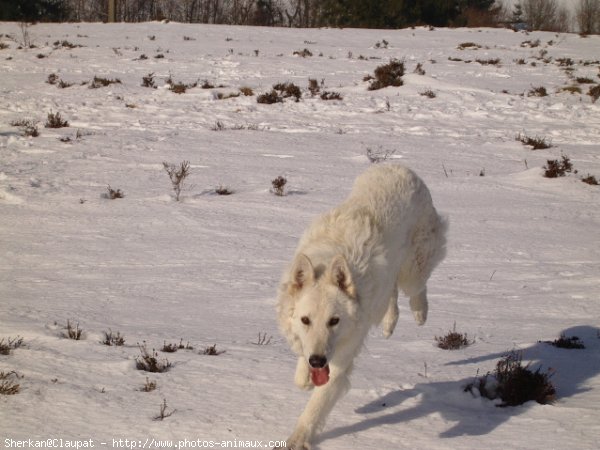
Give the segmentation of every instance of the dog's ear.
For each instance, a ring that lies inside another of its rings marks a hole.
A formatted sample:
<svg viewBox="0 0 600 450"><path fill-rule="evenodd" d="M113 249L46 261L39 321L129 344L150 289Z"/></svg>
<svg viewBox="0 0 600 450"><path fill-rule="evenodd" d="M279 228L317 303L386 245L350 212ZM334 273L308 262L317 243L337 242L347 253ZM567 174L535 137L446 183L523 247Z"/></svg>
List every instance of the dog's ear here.
<svg viewBox="0 0 600 450"><path fill-rule="evenodd" d="M348 266L346 259L341 255L337 255L332 261L329 270L330 281L352 299L356 299L356 289L352 279L352 275Z"/></svg>
<svg viewBox="0 0 600 450"><path fill-rule="evenodd" d="M291 277L289 287L289 293L293 295L298 292L304 287L313 283L315 278L315 272L312 264L309 258L303 254L299 254L296 258L292 266Z"/></svg>

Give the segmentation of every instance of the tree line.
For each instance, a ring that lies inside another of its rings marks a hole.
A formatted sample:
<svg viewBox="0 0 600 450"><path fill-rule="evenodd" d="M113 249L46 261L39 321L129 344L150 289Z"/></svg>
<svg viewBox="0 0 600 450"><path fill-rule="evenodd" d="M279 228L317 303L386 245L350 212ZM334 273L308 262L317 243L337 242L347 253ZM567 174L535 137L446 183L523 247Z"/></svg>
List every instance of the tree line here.
<svg viewBox="0 0 600 450"><path fill-rule="evenodd" d="M578 31L584 34L600 34L600 0L578 0L575 10L571 12L560 6L557 0L521 0L510 9L492 0L256 0L115 0L116 20L120 22L138 22L162 20L197 23L299 27L344 27L393 29L419 25L429 25L438 27L515 25L532 30L563 31ZM0 20L37 21L108 21L108 0L0 0Z"/></svg>

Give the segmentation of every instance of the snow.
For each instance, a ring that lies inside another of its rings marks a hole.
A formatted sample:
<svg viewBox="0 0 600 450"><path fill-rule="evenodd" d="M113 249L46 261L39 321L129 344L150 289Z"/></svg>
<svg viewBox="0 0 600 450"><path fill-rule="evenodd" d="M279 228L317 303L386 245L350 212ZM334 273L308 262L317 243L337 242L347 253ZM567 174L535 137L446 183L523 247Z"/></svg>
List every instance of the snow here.
<svg viewBox="0 0 600 450"><path fill-rule="evenodd" d="M367 147L416 170L429 186L437 208L450 218L448 257L429 280L430 316L425 327L417 327L403 298L397 332L387 341L374 329L353 372L353 388L335 407L315 449L453 449L457 448L588 449L598 448L600 399L600 249L598 189L578 180L589 173L600 177L600 103L593 104L584 84L582 95L557 91L573 82L555 60L567 57L574 61L574 76L597 79L600 37L536 32L527 34L495 29L311 30L150 23L144 24L40 24L29 27L36 49L18 50L19 26L1 22L0 81L0 338L22 336L26 345L0 358L0 371L18 371L21 393L0 398L0 445L8 447L7 439L92 439L96 447L149 446L147 439L182 441L273 441L287 438L309 395L293 387L295 359L277 329L274 311L276 284L309 220L340 202L349 192L353 179L368 167ZM514 408L497 408L493 402L462 391L477 376L492 371L503 353L522 349L524 362L553 369L558 400L552 406L530 403ZM173 363L170 371L154 375L135 369L139 342L156 349L182 339L195 349L158 354ZM403 87L369 91L363 77L391 58L405 58L407 70ZM304 88L302 101L259 105L256 96L287 80ZM193 168L180 202L176 202L162 161L178 164L187 159ZM464 350L443 351L433 341L454 327L476 341ZM544 179L542 165L567 154L579 172L560 179ZM344 96L342 101L324 101L306 91L309 76ZM176 82L208 81L219 87L207 90L197 87L179 95L168 90L164 81L170 74ZM585 341L584 350L563 350L538 342L557 338L563 332ZM554 147L534 152L515 140L517 133L548 138ZM40 137L25 137L11 121L37 120ZM85 339L76 342L62 337L67 320L81 325ZM108 329L125 335L125 347L110 347L99 343ZM273 196L270 181L281 174L288 179L287 196ZM69 128L43 128L48 112L60 112ZM95 76L121 79L121 83L92 90L85 84ZM231 94L244 85L253 88L255 96L217 100L216 93ZM45 83L51 72L74 85L64 89ZM124 199L105 199L107 185L124 192ZM154 72L157 89L141 87L142 77ZM198 354L213 344L225 352L216 357ZM164 398L172 415L155 421ZM548 97L530 97L528 90L546 86ZM233 196L217 196L213 189L222 185L234 190ZM57 40L83 45L74 49L52 48ZM501 58L501 66L476 64L477 59ZM147 377L157 383L156 391L141 392ZM457 50L462 42L476 42L482 49ZM540 48L521 47L522 41L538 39ZM267 345L257 345L260 333L272 338ZM432 100L419 94L428 88L438 94ZM391 43L387 49L374 47L382 38ZM420 61L427 74L411 73ZM306 47L313 57L293 56ZM543 48L552 61L537 60ZM219 120L226 130L211 130Z"/></svg>

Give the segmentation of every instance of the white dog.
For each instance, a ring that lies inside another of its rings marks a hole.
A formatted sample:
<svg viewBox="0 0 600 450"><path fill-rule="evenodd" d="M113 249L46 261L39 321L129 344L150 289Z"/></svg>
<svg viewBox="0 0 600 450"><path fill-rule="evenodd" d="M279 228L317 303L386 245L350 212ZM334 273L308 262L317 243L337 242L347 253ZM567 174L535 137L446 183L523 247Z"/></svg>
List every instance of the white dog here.
<svg viewBox="0 0 600 450"><path fill-rule="evenodd" d="M351 193L344 203L317 219L306 231L300 241L290 268L284 274L278 291L278 318L281 329L298 358L294 383L305 390L316 387L285 448L296 450L309 450L314 437L337 401L349 388L349 376L356 357L370 328L382 323L384 336L389 337L394 330L399 314L397 303L398 291L402 290L410 299L410 307L418 324L425 324L428 309L426 283L436 265L445 257L446 223L436 212L429 191L421 179L411 171L399 165L375 165L357 178Z"/></svg>

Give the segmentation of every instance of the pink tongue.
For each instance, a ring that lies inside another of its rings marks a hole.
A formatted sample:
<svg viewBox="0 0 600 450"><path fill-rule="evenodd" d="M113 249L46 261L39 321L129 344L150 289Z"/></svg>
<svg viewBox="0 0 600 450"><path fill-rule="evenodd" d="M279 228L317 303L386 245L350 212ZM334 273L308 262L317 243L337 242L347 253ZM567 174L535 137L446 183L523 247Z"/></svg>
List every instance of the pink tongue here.
<svg viewBox="0 0 600 450"><path fill-rule="evenodd" d="M329 379L329 367L328 365L323 368L310 368L311 380L315 386L321 386L327 383Z"/></svg>

